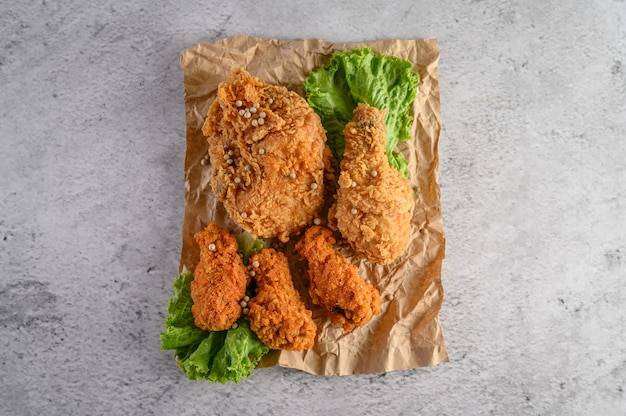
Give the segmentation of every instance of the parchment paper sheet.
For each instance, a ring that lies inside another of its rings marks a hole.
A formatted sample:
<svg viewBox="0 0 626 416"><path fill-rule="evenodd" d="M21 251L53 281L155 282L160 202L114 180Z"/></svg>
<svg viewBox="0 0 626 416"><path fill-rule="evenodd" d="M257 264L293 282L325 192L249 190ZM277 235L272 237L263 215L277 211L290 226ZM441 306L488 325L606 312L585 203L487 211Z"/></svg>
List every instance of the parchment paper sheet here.
<svg viewBox="0 0 626 416"><path fill-rule="evenodd" d="M214 199L210 186L210 166L201 164L209 149L201 128L209 107L214 99L218 85L235 66L243 67L253 75L268 83L282 85L303 95L302 83L310 71L324 64L334 51L368 46L374 51L402 57L412 62L421 79L416 100L413 105L414 119L411 142L401 143L399 148L410 162L410 181L415 191L416 203L413 213L411 243L405 253L389 266L374 265L356 256L347 244L341 242L338 247L352 263L358 265L360 274L381 290L382 312L366 325L348 333L331 323L311 301L306 289L308 277L293 249L294 237L283 249L290 258L294 282L307 306L312 311L318 330L315 346L310 350L302 352L275 351L265 356L259 367L277 365L293 368L320 375L342 375L374 373L408 369L440 363L449 360L437 314L443 302L441 268L445 247L445 237L442 220L438 179L438 142L441 129L438 72L439 49L436 39L410 40L386 40L358 43L334 43L318 39L288 41L238 36L211 43L200 43L183 51L180 56L184 77L187 147L185 165L185 208L182 232L183 242L179 272L194 272L200 253L192 235L214 220L234 233L241 231L229 218L222 205Z"/></svg>

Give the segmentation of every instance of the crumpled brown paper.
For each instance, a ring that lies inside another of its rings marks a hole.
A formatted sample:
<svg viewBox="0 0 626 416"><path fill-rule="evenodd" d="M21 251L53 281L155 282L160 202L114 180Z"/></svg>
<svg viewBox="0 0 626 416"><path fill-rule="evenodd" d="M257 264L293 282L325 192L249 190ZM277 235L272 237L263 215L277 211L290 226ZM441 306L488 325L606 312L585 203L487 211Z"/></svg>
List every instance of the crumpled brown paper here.
<svg viewBox="0 0 626 416"><path fill-rule="evenodd" d="M333 43L318 39L287 41L238 36L212 43L201 43L182 51L181 64L184 74L187 148L185 164L185 209L182 233L183 243L180 267L181 273L194 271L200 253L192 235L213 220L235 234L241 231L228 216L222 205L215 200L210 187L210 166L201 163L208 151L208 144L201 130L207 111L215 96L218 85L235 66L243 67L261 80L277 85L282 85L303 95L302 83L310 71L324 64L334 51L366 46L377 52L403 57L412 62L421 79L417 97L413 105L414 119L411 141L400 144L398 148L409 160L410 180L416 194L416 204L413 211L411 242L405 253L390 265L382 266L372 264L354 254L348 245L340 242L338 247L352 263L358 265L360 274L381 290L382 312L366 325L348 333L330 322L318 307L312 304L306 289L308 277L293 247L293 240L283 248L290 259L294 281L319 328L314 348L303 352L274 351L262 359L260 367L278 365L321 375L342 375L374 373L408 369L440 363L449 360L437 314L442 304L441 268L445 247L445 238L442 220L438 179L438 143L441 127L438 74L439 49L436 39L412 40L385 40L357 43Z"/></svg>

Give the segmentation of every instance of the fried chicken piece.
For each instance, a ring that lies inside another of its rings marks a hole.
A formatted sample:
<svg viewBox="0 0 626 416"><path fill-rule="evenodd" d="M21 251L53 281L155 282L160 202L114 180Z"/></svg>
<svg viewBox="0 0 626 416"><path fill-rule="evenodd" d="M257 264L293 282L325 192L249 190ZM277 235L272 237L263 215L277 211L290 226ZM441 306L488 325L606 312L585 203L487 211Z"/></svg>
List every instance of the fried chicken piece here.
<svg viewBox="0 0 626 416"><path fill-rule="evenodd" d="M329 316L334 324L342 325L345 331L351 331L357 326L361 326L370 321L372 317L380 312L381 301L379 291L359 276L357 267L349 263L333 246L335 239L329 229L319 226L311 226L305 233L303 237L296 245L296 249L305 260L307 264L310 281L309 292L314 303L321 306Z"/></svg>
<svg viewBox="0 0 626 416"><path fill-rule="evenodd" d="M210 223L205 230L196 233L194 237L200 248L200 260L195 270L194 278L191 284L192 312L196 326L206 331L217 331L229 329L241 315L242 309L239 302L245 295L246 288L250 280L249 275L237 251L238 247L237 240L224 229L214 223Z"/></svg>
<svg viewBox="0 0 626 416"><path fill-rule="evenodd" d="M317 328L312 319L312 313L306 308L293 284L288 262L285 255L272 249L266 248L251 257L250 263L255 274L256 288L256 295L248 302L249 312L247 316L250 322L250 326L262 342L270 348L278 350L296 350L300 351L310 349L314 344Z"/></svg>
<svg viewBox="0 0 626 416"><path fill-rule="evenodd" d="M340 232L356 252L374 263L389 264L405 251L409 243L411 227L412 189L407 179L400 174L398 170L390 166L385 152L386 134L386 127L384 123L384 112L360 102L354 112L352 121L347 124L344 131L345 143L344 155L340 165L339 187L336 197L336 204L330 211L330 220L334 225L333 217Z"/></svg>
<svg viewBox="0 0 626 416"><path fill-rule="evenodd" d="M242 68L236 68L219 86L217 97L210 107L202 129L210 145L209 154L212 167L211 185L217 200L221 201L234 222L253 235L266 238L277 237L284 242L293 234L298 234L320 214L324 204L325 192L324 176L330 172L331 153L326 144L326 134L319 117L310 107L305 99L283 87L270 85L252 76Z"/></svg>

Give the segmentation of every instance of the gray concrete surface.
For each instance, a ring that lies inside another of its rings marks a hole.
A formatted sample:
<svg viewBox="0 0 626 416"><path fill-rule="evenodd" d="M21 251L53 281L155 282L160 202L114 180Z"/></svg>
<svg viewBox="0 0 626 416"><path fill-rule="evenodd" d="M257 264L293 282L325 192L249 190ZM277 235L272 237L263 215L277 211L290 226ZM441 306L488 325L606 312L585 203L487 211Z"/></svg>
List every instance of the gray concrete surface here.
<svg viewBox="0 0 626 416"><path fill-rule="evenodd" d="M418 414L429 415L619 415L626 413L626 166L626 4L622 1L503 2L499 1L256 2L177 1L26 2L12 0L0 2L0 415L193 415L197 414L338 415ZM441 48L440 74L443 129L440 142L442 201L448 243L443 275L446 298L440 316L451 362L436 367L381 375L326 378L280 368L263 370L236 386L188 382L174 366L170 354L159 352L158 338L178 261L183 204L184 110L179 51L201 40L209 41L238 34L289 39L320 37L336 41L437 37Z"/></svg>

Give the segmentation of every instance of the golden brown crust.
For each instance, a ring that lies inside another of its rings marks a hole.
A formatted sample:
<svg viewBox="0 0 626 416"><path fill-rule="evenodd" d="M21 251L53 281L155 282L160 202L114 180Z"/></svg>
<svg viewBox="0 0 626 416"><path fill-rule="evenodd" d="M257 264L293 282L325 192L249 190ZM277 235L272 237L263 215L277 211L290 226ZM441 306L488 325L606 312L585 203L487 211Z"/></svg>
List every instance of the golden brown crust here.
<svg viewBox="0 0 626 416"><path fill-rule="evenodd" d="M211 185L218 200L222 202L235 223L255 236L276 237L286 242L290 235L299 233L321 213L325 196L324 172L330 165L330 156L326 144L326 136L319 117L302 97L282 87L269 85L252 76L243 69L237 68L220 84L216 100L210 107L203 129L210 145L209 155L212 167Z"/></svg>
<svg viewBox="0 0 626 416"><path fill-rule="evenodd" d="M381 264L390 263L406 250L410 240L411 218L411 210L413 205L412 190L408 181L394 168L390 167L385 152L385 135L384 112L368 105L360 103L355 110L352 121L347 124L344 131L345 143L344 156L340 165L341 170L336 204L330 211L330 223L335 225L356 252L373 262Z"/></svg>
<svg viewBox="0 0 626 416"><path fill-rule="evenodd" d="M195 270L194 279L191 283L192 311L194 317L195 325L203 330L214 331L229 329L232 325L241 315L242 309L239 303L244 296L249 279L247 271L237 251L238 247L236 239L225 230L214 223L210 223L205 230L197 232L194 236L200 248L200 260Z"/></svg>
<svg viewBox="0 0 626 416"><path fill-rule="evenodd" d="M320 305L328 315L334 324L342 325L345 331L349 331L370 321L372 317L380 312L381 301L379 291L359 276L357 267L347 262L345 258L333 247L335 240L330 230L320 226L311 226L305 233L303 237L296 245L296 249L305 260L307 264L310 281L309 292L314 303Z"/></svg>
<svg viewBox="0 0 626 416"><path fill-rule="evenodd" d="M302 351L311 348L314 344L317 328L312 319L312 312L307 310L293 284L288 262L285 255L272 249L264 249L250 258L250 263L255 274L256 288L256 294L248 304L249 310L248 317L251 329L255 332L261 341L271 349L294 350Z"/></svg>

